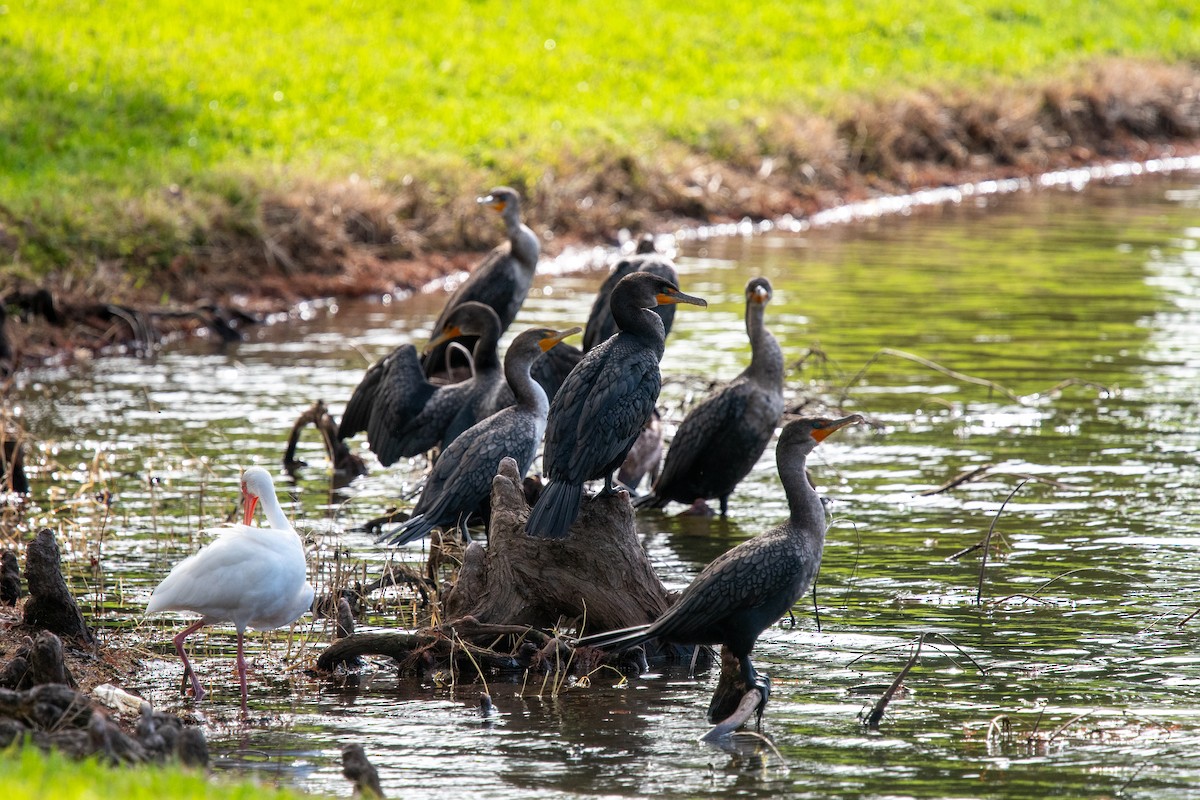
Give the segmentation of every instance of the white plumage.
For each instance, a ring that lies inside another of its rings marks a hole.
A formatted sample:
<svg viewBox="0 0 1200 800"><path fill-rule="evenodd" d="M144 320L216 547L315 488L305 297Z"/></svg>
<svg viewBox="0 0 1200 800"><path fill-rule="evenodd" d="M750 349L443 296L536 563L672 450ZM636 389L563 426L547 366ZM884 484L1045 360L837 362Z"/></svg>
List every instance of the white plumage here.
<svg viewBox="0 0 1200 800"><path fill-rule="evenodd" d="M260 467L252 467L243 474L244 523L213 529L218 538L175 566L152 594L146 612L191 611L202 617L174 638L175 647L185 667L185 676L190 676L196 701L202 700L205 694L184 651L184 639L207 624L230 622L237 628L237 659L243 710L247 707L246 666L242 649L245 629L269 630L292 623L311 607L315 589L307 582L304 546L280 507L269 472ZM252 527L255 507L260 501L271 528Z"/></svg>

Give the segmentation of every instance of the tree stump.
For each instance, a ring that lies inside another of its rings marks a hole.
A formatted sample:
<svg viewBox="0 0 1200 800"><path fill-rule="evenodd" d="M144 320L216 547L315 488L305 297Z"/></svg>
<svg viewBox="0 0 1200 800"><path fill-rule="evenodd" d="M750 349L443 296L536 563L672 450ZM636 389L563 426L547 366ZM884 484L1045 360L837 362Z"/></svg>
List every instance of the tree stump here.
<svg viewBox="0 0 1200 800"><path fill-rule="evenodd" d="M489 542L486 550L476 542L467 548L458 580L444 598L447 618L472 617L482 623L554 628L566 618L587 631L601 631L649 623L667 610L671 601L636 535L633 510L626 493L586 498L579 517L566 540L548 540L529 537L523 528L530 512L515 461L505 457L492 484Z"/></svg>
<svg viewBox="0 0 1200 800"><path fill-rule="evenodd" d="M14 606L22 595L21 574L18 559L16 553L10 550L2 550L0 554L0 605Z"/></svg>
<svg viewBox="0 0 1200 800"><path fill-rule="evenodd" d="M362 746L358 744L353 744L344 748L342 752L343 764L343 775L354 783L354 796L364 798L364 800L383 800L384 796L377 770L369 761Z"/></svg>
<svg viewBox="0 0 1200 800"><path fill-rule="evenodd" d="M26 580L30 596L23 609L23 620L25 624L63 636L76 638L93 645L94 640L74 599L70 593L62 573L60 552L51 529L43 529L27 547L26 556Z"/></svg>

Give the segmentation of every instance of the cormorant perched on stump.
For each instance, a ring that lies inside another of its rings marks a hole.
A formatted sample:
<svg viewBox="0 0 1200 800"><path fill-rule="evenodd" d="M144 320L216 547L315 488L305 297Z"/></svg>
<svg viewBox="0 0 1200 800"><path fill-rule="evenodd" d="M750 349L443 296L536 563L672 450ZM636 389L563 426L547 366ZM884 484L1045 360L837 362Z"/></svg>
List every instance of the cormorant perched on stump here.
<svg viewBox="0 0 1200 800"><path fill-rule="evenodd" d="M457 435L481 419L480 413L503 379L497 348L500 332L500 320L488 305L472 301L459 306L447 319L432 342L432 347L465 334L474 337L474 376L451 385L436 385L429 382L421 371L415 348L410 344L402 345L369 369L347 403L338 431L338 438L343 440L366 430L370 447L385 467L401 458L419 455L439 445L445 447Z"/></svg>
<svg viewBox="0 0 1200 800"><path fill-rule="evenodd" d="M578 514L585 481L604 477L606 494L613 492L612 473L619 467L651 415L662 383L658 365L664 350L664 327L661 319L652 309L657 305L685 303L707 306L704 300L681 293L674 282L647 272L636 272L621 279L612 292L611 307L620 332L586 353L564 382L550 407L544 451L544 473L550 482L537 501L526 524L526 531L534 537L560 539L566 537Z"/></svg>
<svg viewBox="0 0 1200 800"><path fill-rule="evenodd" d="M400 545L422 538L435 528L447 529L460 523L465 531L467 520L488 498L499 463L506 456L515 459L521 477L526 473L535 458L545 430L549 403L545 391L530 375L530 368L536 358L556 345L566 337L582 331L575 327L561 332L545 328L530 329L517 336L506 353L504 365L506 378L516 395L516 405L505 408L474 425L451 443L438 458L410 518L390 536L390 544Z"/></svg>

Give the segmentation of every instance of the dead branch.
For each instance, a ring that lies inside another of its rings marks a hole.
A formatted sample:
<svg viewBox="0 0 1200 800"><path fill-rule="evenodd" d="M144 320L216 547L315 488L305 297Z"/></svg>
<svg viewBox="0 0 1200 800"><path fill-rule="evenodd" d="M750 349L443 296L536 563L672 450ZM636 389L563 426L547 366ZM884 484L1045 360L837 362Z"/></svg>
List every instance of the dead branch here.
<svg viewBox="0 0 1200 800"><path fill-rule="evenodd" d="M920 492L918 496L933 496L947 491L958 486L977 479L981 477L995 465L990 464L985 464L963 472L945 482L938 487Z"/></svg>
<svg viewBox="0 0 1200 800"><path fill-rule="evenodd" d="M916 663L921 651L926 634L922 634L916 641L912 654L903 668L873 707L866 720L867 727L871 730L877 730L887 707L902 684L908 673Z"/></svg>
<svg viewBox="0 0 1200 800"><path fill-rule="evenodd" d="M859 382L871 366L882 356L891 356L911 361L958 381L980 386L1003 395L1017 404L1025 405L1026 401L1010 389L990 380L976 377L950 369L928 359L903 351L890 348L883 348L871 356L864 365L847 384L844 388L840 400L843 404L848 398L850 389Z"/></svg>
<svg viewBox="0 0 1200 800"><path fill-rule="evenodd" d="M283 460L284 467L288 474L294 477L300 468L308 465L294 457L299 437L304 427L311 424L321 433L324 446L337 476L347 483L355 477L367 474L367 469L362 459L351 451L344 441L337 437L337 426L322 400L317 400L310 408L301 413L294 424L289 437Z"/></svg>
<svg viewBox="0 0 1200 800"><path fill-rule="evenodd" d="M998 510L990 525L986 536L982 543L983 551L981 559L977 589L977 596L976 600L977 606L982 606L982 591L990 543L996 525L1006 505L1019 490L1028 481L1021 481L1009 494Z"/></svg>

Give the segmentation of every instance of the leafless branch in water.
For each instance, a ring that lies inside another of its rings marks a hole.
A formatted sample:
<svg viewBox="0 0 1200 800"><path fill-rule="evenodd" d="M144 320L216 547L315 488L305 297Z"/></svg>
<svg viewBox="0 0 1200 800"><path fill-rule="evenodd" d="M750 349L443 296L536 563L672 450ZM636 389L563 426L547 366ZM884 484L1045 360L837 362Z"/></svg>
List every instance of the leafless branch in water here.
<svg viewBox="0 0 1200 800"><path fill-rule="evenodd" d="M913 650L906 664L876 703L865 719L865 723L869 730L877 730L887 707L911 670L918 661L923 647L929 639L940 639L953 647L983 675L987 674L987 670L959 645L951 639L940 633L927 631L922 633L911 645ZM949 658L957 665L957 661L936 646L930 645ZM856 658L850 665L859 659Z"/></svg>
<svg viewBox="0 0 1200 800"><path fill-rule="evenodd" d="M938 487L920 492L918 496L933 496L944 492L963 484L980 478L994 466L993 464L985 464L963 472L945 482Z"/></svg>
<svg viewBox="0 0 1200 800"><path fill-rule="evenodd" d="M980 564L976 602L978 606L982 606L982 593L990 542L997 523L1007 504L1027 481L1023 480L1011 491L996 513L982 544L983 551Z"/></svg>
<svg viewBox="0 0 1200 800"><path fill-rule="evenodd" d="M883 717L887 707L902 684L908 673L916 663L921 651L925 637L924 633L916 640L914 649L907 662L888 688L875 704L866 719L866 726L871 730L878 730L879 724Z"/></svg>
<svg viewBox="0 0 1200 800"><path fill-rule="evenodd" d="M841 397L841 402L845 402L851 389L858 383L872 365L883 356L891 356L911 361L958 381L984 387L1003 395L1018 404L1024 404L1022 398L1014 392L1003 386L993 381L976 377L950 369L928 359L903 351L890 348L883 348L871 356L844 388Z"/></svg>
<svg viewBox="0 0 1200 800"><path fill-rule="evenodd" d="M1126 573L1101 567L1086 567L1066 571L1046 581L1033 591L1033 595L1037 595L1044 589L1053 583L1063 578L1086 572L1093 572L1110 573L1120 577L1129 582L1136 583L1146 586L1147 584L1133 575Z"/></svg>
<svg viewBox="0 0 1200 800"><path fill-rule="evenodd" d="M997 393L1020 405L1027 405L1030 399L1044 396L1060 390L1069 386L1078 385L1095 388L1105 396L1109 396L1115 393L1114 389L1084 379L1068 378L1060 381L1048 389L1023 397L997 382L973 376L951 369L929 359L907 352L891 348L883 348L872 355L842 390L840 401L844 403L848 397L850 390L858 383L873 364L883 356L890 356L911 361L960 382L980 386Z"/></svg>

